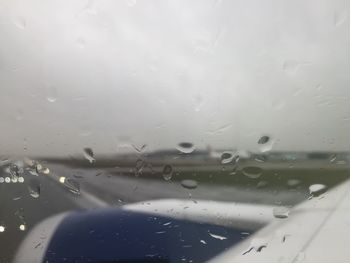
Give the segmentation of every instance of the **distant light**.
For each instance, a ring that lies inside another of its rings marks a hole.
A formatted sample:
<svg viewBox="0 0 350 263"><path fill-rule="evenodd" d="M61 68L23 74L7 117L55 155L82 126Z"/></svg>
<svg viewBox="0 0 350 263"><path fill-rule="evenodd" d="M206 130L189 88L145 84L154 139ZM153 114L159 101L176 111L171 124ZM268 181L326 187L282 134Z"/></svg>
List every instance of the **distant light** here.
<svg viewBox="0 0 350 263"><path fill-rule="evenodd" d="M19 227L19 228L21 231L25 231L26 230L26 226L23 224L22 223Z"/></svg>
<svg viewBox="0 0 350 263"><path fill-rule="evenodd" d="M5 231L5 227L4 226L0 226L0 232L4 232Z"/></svg>
<svg viewBox="0 0 350 263"><path fill-rule="evenodd" d="M11 181L10 177L5 177L5 181L6 183L10 183Z"/></svg>
<svg viewBox="0 0 350 263"><path fill-rule="evenodd" d="M63 184L64 182L65 184L66 177L62 176L59 178L59 182Z"/></svg>
<svg viewBox="0 0 350 263"><path fill-rule="evenodd" d="M19 183L23 183L24 182L24 178L23 177L19 177L18 180Z"/></svg>

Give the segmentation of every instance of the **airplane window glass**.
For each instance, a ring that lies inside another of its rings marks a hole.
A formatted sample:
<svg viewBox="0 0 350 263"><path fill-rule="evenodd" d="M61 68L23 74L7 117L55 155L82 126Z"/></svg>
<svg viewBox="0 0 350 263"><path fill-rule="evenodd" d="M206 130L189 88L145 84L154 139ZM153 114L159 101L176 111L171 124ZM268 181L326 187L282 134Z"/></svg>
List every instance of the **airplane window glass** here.
<svg viewBox="0 0 350 263"><path fill-rule="evenodd" d="M350 101L349 4L344 0L300 1L233 1L215 0L193 1L83 0L71 1L5 0L0 2L0 118L1 124L0 151L0 262L30 263L51 262L331 262L347 262L348 225L350 217L346 214L350 171ZM343 235L341 244L331 243ZM322 250L330 252L320 257Z"/></svg>

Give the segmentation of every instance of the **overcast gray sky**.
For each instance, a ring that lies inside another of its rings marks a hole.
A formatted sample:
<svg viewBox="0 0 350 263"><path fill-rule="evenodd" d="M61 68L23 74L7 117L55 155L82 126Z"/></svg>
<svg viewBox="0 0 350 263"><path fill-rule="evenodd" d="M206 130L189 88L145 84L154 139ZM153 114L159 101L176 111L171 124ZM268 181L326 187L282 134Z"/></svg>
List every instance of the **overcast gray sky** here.
<svg viewBox="0 0 350 263"><path fill-rule="evenodd" d="M350 73L350 41L349 2L329 0L266 1L254 0L142 1L136 0L118 1L4 0L0 0L0 115L1 127L0 147L2 154L14 154L65 155L81 151L82 147L90 146L97 152L113 153L124 150L123 144L133 143L137 145L148 144L150 149L174 147L180 141L191 141L199 148L209 145L220 148L256 149L259 135L269 134L276 140L274 150L350 150Z"/></svg>

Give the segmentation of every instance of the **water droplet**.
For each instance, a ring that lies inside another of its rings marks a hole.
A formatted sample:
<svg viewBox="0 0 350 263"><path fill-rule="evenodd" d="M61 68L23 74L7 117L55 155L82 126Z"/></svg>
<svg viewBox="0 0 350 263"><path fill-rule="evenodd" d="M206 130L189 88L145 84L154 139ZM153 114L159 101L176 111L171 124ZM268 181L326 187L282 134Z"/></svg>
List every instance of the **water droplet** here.
<svg viewBox="0 0 350 263"><path fill-rule="evenodd" d="M310 186L309 185L309 189L310 195L315 196L319 195L319 194L323 193L326 188L326 186L322 184L314 184Z"/></svg>
<svg viewBox="0 0 350 263"><path fill-rule="evenodd" d="M252 179L254 179L259 178L262 174L262 169L258 167L252 166L248 166L250 167L245 167L242 169L242 173L246 176Z"/></svg>
<svg viewBox="0 0 350 263"><path fill-rule="evenodd" d="M260 137L258 141L258 143L260 146L260 152L265 153L263 152L267 152L271 150L274 143L274 142L269 136L263 135L265 136Z"/></svg>
<svg viewBox="0 0 350 263"><path fill-rule="evenodd" d="M38 176L40 175L34 170L28 170L28 171L31 175Z"/></svg>
<svg viewBox="0 0 350 263"><path fill-rule="evenodd" d="M234 166L229 174L231 175L235 175L237 173L238 167L239 166Z"/></svg>
<svg viewBox="0 0 350 263"><path fill-rule="evenodd" d="M336 153L335 155L334 153L330 158L330 163L334 163L336 161L337 157Z"/></svg>
<svg viewBox="0 0 350 263"><path fill-rule="evenodd" d="M167 181L171 179L172 178L173 170L172 166L170 165L165 165L163 168L163 178Z"/></svg>
<svg viewBox="0 0 350 263"><path fill-rule="evenodd" d="M258 181L257 188L262 188L266 186L268 184L267 181L260 181L259 183Z"/></svg>
<svg viewBox="0 0 350 263"><path fill-rule="evenodd" d="M96 160L95 161L93 150L90 148L85 148L83 149L84 151L84 156L90 163L94 163Z"/></svg>
<svg viewBox="0 0 350 263"><path fill-rule="evenodd" d="M260 137L258 141L258 144L265 144L270 141L270 137L265 135L261 137Z"/></svg>
<svg viewBox="0 0 350 263"><path fill-rule="evenodd" d="M133 149L134 148L136 152L141 153L146 149L147 145L145 144L139 147L135 146L137 145L132 144Z"/></svg>
<svg viewBox="0 0 350 263"><path fill-rule="evenodd" d="M0 225L0 231L1 233L5 231L5 226Z"/></svg>
<svg viewBox="0 0 350 263"><path fill-rule="evenodd" d="M80 186L79 182L76 181L76 180L68 178L67 180L66 178L64 185L65 183L65 185L68 189L71 192L75 194L80 194Z"/></svg>
<svg viewBox="0 0 350 263"><path fill-rule="evenodd" d="M26 229L26 225L22 224L19 226L19 228L21 231L25 231Z"/></svg>
<svg viewBox="0 0 350 263"><path fill-rule="evenodd" d="M55 86L51 85L49 85L48 87L47 85L46 92L47 92L46 99L51 103L56 102L57 98L57 90Z"/></svg>
<svg viewBox="0 0 350 263"><path fill-rule="evenodd" d="M225 240L228 238L226 237L221 235L215 234L208 232L210 236L216 239L221 240Z"/></svg>
<svg viewBox="0 0 350 263"><path fill-rule="evenodd" d="M273 210L273 216L276 218L283 219L288 218L289 214L289 209L286 207L283 206L279 207L275 207Z"/></svg>
<svg viewBox="0 0 350 263"><path fill-rule="evenodd" d="M210 135L216 135L221 134L228 131L233 125L232 123L228 123L213 130L209 130L205 133L208 133Z"/></svg>
<svg viewBox="0 0 350 263"><path fill-rule="evenodd" d="M253 251L257 252L261 252L263 249L267 247L267 241L264 239L260 238L256 238L252 240L250 245L248 249L244 252L243 251L242 255L245 255Z"/></svg>
<svg viewBox="0 0 350 263"><path fill-rule="evenodd" d="M39 198L41 190L40 187L40 183L36 180L31 180L29 183L28 188L29 194L34 198Z"/></svg>
<svg viewBox="0 0 350 263"><path fill-rule="evenodd" d="M348 15L348 14L347 10L343 10L339 11L336 11L334 14L334 23L335 27L341 26L347 19Z"/></svg>
<svg viewBox="0 0 350 263"><path fill-rule="evenodd" d="M11 164L9 168L9 173L14 177L18 177L20 173L20 171L19 167L15 164Z"/></svg>
<svg viewBox="0 0 350 263"><path fill-rule="evenodd" d="M135 164L135 176L138 176L142 175L143 170L145 167L145 162L143 160L139 159L138 159Z"/></svg>
<svg viewBox="0 0 350 263"><path fill-rule="evenodd" d="M192 143L186 142L181 142L183 143L179 143L177 147L175 148L179 151L183 153L184 153L188 154L193 152L195 149L194 145Z"/></svg>
<svg viewBox="0 0 350 263"><path fill-rule="evenodd" d="M190 189L194 189L197 188L198 184L198 182L194 180L186 179L187 180L183 180L182 179L181 184L184 188Z"/></svg>
<svg viewBox="0 0 350 263"><path fill-rule="evenodd" d="M294 179L290 179L287 181L287 185L293 187L298 185L299 183L300 185L300 180Z"/></svg>
<svg viewBox="0 0 350 263"><path fill-rule="evenodd" d="M222 153L221 158L221 163L224 164L228 164L232 162L234 159L236 163L239 157L238 156L233 154L233 153L229 151L226 151Z"/></svg>
<svg viewBox="0 0 350 263"><path fill-rule="evenodd" d="M267 160L267 156L263 155L256 155L254 159L255 161L260 162L266 162Z"/></svg>

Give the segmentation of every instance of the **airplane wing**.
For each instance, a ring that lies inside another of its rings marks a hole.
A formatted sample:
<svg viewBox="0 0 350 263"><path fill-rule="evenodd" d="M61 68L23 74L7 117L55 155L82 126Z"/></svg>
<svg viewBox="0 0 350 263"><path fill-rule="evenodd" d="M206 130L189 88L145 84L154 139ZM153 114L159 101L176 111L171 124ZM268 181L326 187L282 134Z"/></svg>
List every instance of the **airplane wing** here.
<svg viewBox="0 0 350 263"><path fill-rule="evenodd" d="M320 196L307 201L297 206L291 211L288 219L275 219L268 225L241 243L230 250L212 259L210 263L240 262L244 263L261 262L277 263L312 262L324 263L333 262L349 262L350 255L350 251L345 244L349 244L350 240L349 230L350 220L350 216L349 212L350 206L350 180L335 188L331 191Z"/></svg>

